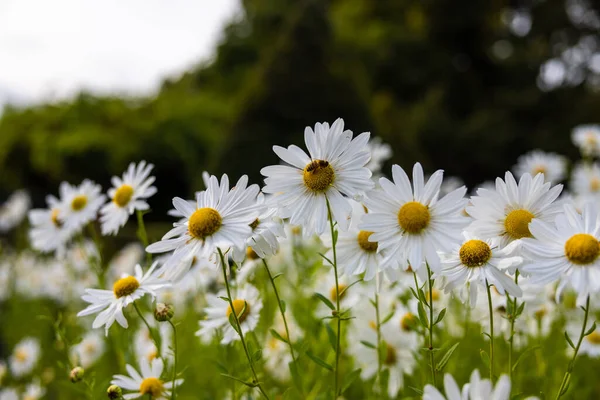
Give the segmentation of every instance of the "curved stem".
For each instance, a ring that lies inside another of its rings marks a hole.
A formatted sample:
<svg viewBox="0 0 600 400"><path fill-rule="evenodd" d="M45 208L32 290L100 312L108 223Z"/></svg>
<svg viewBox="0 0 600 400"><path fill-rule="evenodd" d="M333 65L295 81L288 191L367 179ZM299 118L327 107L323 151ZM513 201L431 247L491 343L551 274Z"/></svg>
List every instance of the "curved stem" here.
<svg viewBox="0 0 600 400"><path fill-rule="evenodd" d="M567 388L568 383L570 380L571 373L573 369L575 360L584 337L586 336L586 327L588 319L590 306L590 296L588 295L585 308L584 309L585 314L581 331L576 347L575 347L573 356L571 360L568 365L567 371L566 371L556 397L557 400L563 395Z"/></svg>
<svg viewBox="0 0 600 400"><path fill-rule="evenodd" d="M224 280L226 285L227 297L229 304L230 310L232 310L231 315L233 315L236 326L236 330L241 340L244 350L246 356L250 366L253 375L254 383L261 393L266 399L269 399L268 395L264 391L258 379L254 366L254 364L248 350L239 319L232 300L228 277L227 276L226 264L223 253L219 247L218 252L220 257Z"/></svg>
<svg viewBox="0 0 600 400"><path fill-rule="evenodd" d="M162 358L161 351L161 347L160 342L156 337L153 330L151 328L149 324L142 314L136 302L135 301L132 303L137 313L142 320L146 326L152 339L155 344L157 351L158 355L159 353L160 358Z"/></svg>
<svg viewBox="0 0 600 400"><path fill-rule="evenodd" d="M490 324L490 369L489 367L490 373L490 381L493 385L494 367L494 328L493 321L494 323L493 314L493 310L491 292L490 287L492 286L486 281L488 299L489 314Z"/></svg>
<svg viewBox="0 0 600 400"><path fill-rule="evenodd" d="M177 347L178 349L177 342L177 334L176 327L171 320L167 320L171 326L173 330L174 346L173 353L174 351L174 356L173 377L173 383L171 395L171 399L174 400L176 397L176 383L175 385L177 374Z"/></svg>
<svg viewBox="0 0 600 400"><path fill-rule="evenodd" d="M426 264L427 268L428 275L429 295L429 345L430 361L433 383L434 387L437 386L436 381L436 374L434 353L433 340L433 331L434 321L433 316L434 312L433 307L433 286L434 280L431 279L432 274L428 264Z"/></svg>

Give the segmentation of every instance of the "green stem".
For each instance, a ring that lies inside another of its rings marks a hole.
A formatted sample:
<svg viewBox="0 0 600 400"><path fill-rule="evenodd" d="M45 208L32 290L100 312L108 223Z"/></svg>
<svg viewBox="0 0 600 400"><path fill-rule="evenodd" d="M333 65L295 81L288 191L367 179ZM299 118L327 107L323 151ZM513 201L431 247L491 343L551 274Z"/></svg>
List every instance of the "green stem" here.
<svg viewBox="0 0 600 400"><path fill-rule="evenodd" d="M567 371L566 371L556 397L555 399L560 399L566 390L569 380L570 382L571 373L573 369L576 357L586 332L586 327L588 319L589 312L590 306L590 296L588 295L585 308L584 309L584 319L581 331L576 347L575 347L573 356L571 360L568 365Z"/></svg>
<svg viewBox="0 0 600 400"><path fill-rule="evenodd" d="M433 316L434 312L433 305L433 288L434 280L431 279L432 274L430 268L428 264L426 264L428 274L429 296L429 347L430 361L433 383L433 387L437 386L436 379L436 373L434 353L433 340L433 331L434 321Z"/></svg>
<svg viewBox="0 0 600 400"><path fill-rule="evenodd" d="M494 326L492 298L490 289L491 285L486 281L487 292L488 298L489 316L490 320L490 369L489 367L490 373L490 381L493 385L494 367Z"/></svg>
<svg viewBox="0 0 600 400"><path fill-rule="evenodd" d="M177 374L177 348L178 350L177 341L177 334L176 327L171 320L167 320L171 326L173 330L174 350L173 348L174 356L173 377L173 385L172 389L171 398L173 400L176 398L176 385L175 385Z"/></svg>
<svg viewBox="0 0 600 400"><path fill-rule="evenodd" d="M254 366L254 364L248 350L244 337L241 325L234 307L230 289L229 282L227 275L227 269L226 264L223 253L219 247L218 252L220 257L224 280L226 285L227 297L229 304L230 310L232 310L231 315L233 315L235 323L237 328L236 330L241 340L244 350L246 356L250 366L253 375L254 383L261 393L266 399L269 399L268 395L264 391L258 379Z"/></svg>
<svg viewBox="0 0 600 400"><path fill-rule="evenodd" d="M136 210L137 219L138 225L137 235L143 245L145 249L149 244L147 233L145 225L143 218L144 213L140 210ZM152 254L145 251L146 257L146 262L149 268L152 262Z"/></svg>
<svg viewBox="0 0 600 400"><path fill-rule="evenodd" d="M137 313L142 320L146 326L153 341L156 347L158 353L161 359L162 359L160 342L155 335L154 332L149 324L141 312L136 302L135 301L132 303Z"/></svg>
<svg viewBox="0 0 600 400"><path fill-rule="evenodd" d="M381 343L382 345L381 334L380 314L379 305L379 296L377 292L375 294L376 325L377 335L377 359L378 363L377 376L377 380L380 386L380 396L385 396L385 390L383 382L381 378L382 366L382 354Z"/></svg>
<svg viewBox="0 0 600 400"><path fill-rule="evenodd" d="M517 315L518 304L517 297L515 296L512 303L510 319L510 329L509 346L508 361L509 377L512 381L513 370L512 365L514 337L515 333L515 326ZM518 284L519 271L517 269L515 276L515 284ZM507 301L510 302L510 297L507 292Z"/></svg>
<svg viewBox="0 0 600 400"><path fill-rule="evenodd" d="M339 285L338 281L337 258L335 232L333 218L329 201L326 198L326 202L328 210L328 217L330 225L332 240L333 264L334 272L335 276L336 302L337 335L334 377L334 400L338 398L339 384L339 362L341 350L341 338L342 330L341 332L340 300Z"/></svg>

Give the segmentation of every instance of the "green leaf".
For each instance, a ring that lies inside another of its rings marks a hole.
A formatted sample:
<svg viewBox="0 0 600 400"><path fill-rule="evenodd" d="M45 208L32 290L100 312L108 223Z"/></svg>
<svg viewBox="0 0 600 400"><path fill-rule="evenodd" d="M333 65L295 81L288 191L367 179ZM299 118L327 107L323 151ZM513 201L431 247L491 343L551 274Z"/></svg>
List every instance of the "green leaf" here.
<svg viewBox="0 0 600 400"><path fill-rule="evenodd" d="M527 355L537 349L541 348L540 344L532 347L526 349L518 358L515 362L512 367L512 371L514 372L515 371L517 366L522 360Z"/></svg>
<svg viewBox="0 0 600 400"><path fill-rule="evenodd" d="M310 352L307 351L306 354L310 359L318 365L324 368L330 370L328 371L333 371L333 367L327 363L325 361L314 355Z"/></svg>
<svg viewBox="0 0 600 400"><path fill-rule="evenodd" d="M489 369L490 367L490 359L488 354L484 350L480 350L480 356L485 366Z"/></svg>
<svg viewBox="0 0 600 400"><path fill-rule="evenodd" d="M256 387L257 385L251 382L248 382L234 376L227 374L221 373L221 377L222 376L232 379L249 387L252 388Z"/></svg>
<svg viewBox="0 0 600 400"><path fill-rule="evenodd" d="M239 334L240 332L237 325L234 314L235 313L231 313L228 318L230 324L237 333Z"/></svg>
<svg viewBox="0 0 600 400"><path fill-rule="evenodd" d="M319 293L316 292L314 295L320 300L329 308L332 310L335 310L335 307L331 301L323 295Z"/></svg>
<svg viewBox="0 0 600 400"><path fill-rule="evenodd" d="M352 384L360 375L361 371L361 369L356 369L346 376L342 385L341 393L343 394Z"/></svg>
<svg viewBox="0 0 600 400"><path fill-rule="evenodd" d="M340 298L349 288L358 283L362 281L361 279L358 280L345 287L341 290L339 294Z"/></svg>
<svg viewBox="0 0 600 400"><path fill-rule="evenodd" d="M423 303L419 303L418 306L418 311L419 319L424 328L428 328L429 326L429 321L427 315L423 306Z"/></svg>
<svg viewBox="0 0 600 400"><path fill-rule="evenodd" d="M421 303L428 307L429 307L429 305L427 299L423 290L424 289L419 289L418 293L419 295L419 299Z"/></svg>
<svg viewBox="0 0 600 400"><path fill-rule="evenodd" d="M571 374L567 374L564 387L563 389L560 393L561 396L565 394L570 386Z"/></svg>
<svg viewBox="0 0 600 400"><path fill-rule="evenodd" d="M277 339L287 344L289 342L279 334L276 330L272 329L270 329L270 333Z"/></svg>
<svg viewBox="0 0 600 400"><path fill-rule="evenodd" d="M332 266L334 265L332 261L323 254L321 253L317 253Z"/></svg>
<svg viewBox="0 0 600 400"><path fill-rule="evenodd" d="M279 277L283 275L283 273L279 273L275 275L274 275L272 279L274 281Z"/></svg>
<svg viewBox="0 0 600 400"><path fill-rule="evenodd" d="M596 330L596 322L594 322L592 326L585 332L584 336L588 336L589 335Z"/></svg>
<svg viewBox="0 0 600 400"><path fill-rule="evenodd" d="M423 396L424 392L420 389L410 386L408 387L420 396Z"/></svg>
<svg viewBox="0 0 600 400"><path fill-rule="evenodd" d="M410 289L412 293L412 294L416 299L420 301L420 299L418 295L412 287L410 287Z"/></svg>
<svg viewBox="0 0 600 400"><path fill-rule="evenodd" d="M284 300L280 300L280 304L282 313L285 313L286 311L286 304Z"/></svg>
<svg viewBox="0 0 600 400"><path fill-rule="evenodd" d="M454 352L460 343L461 342L457 342L451 347L448 350L443 356L438 363L436 367L436 371L442 371L442 370L448 362Z"/></svg>
<svg viewBox="0 0 600 400"><path fill-rule="evenodd" d="M337 243L338 239L338 231L336 230L333 231L332 240L333 246L335 247Z"/></svg>
<svg viewBox="0 0 600 400"><path fill-rule="evenodd" d="M387 322L393 317L395 313L394 312L390 312L380 323L380 326L384 325Z"/></svg>
<svg viewBox="0 0 600 400"><path fill-rule="evenodd" d="M436 320L434 324L435 325L442 321L446 313L446 308L443 308L438 315Z"/></svg>
<svg viewBox="0 0 600 400"><path fill-rule="evenodd" d="M259 361L262 357L262 349L258 349L252 356L253 363Z"/></svg>
<svg viewBox="0 0 600 400"><path fill-rule="evenodd" d="M566 330L564 333L565 339L566 339L568 343L571 348L575 349L575 346L569 336Z"/></svg>
<svg viewBox="0 0 600 400"><path fill-rule="evenodd" d="M367 341L361 340L360 343L367 347L371 348L376 350L377 349L376 345L372 344L372 343Z"/></svg>
<svg viewBox="0 0 600 400"><path fill-rule="evenodd" d="M288 364L288 365L293 382L296 388L301 392L303 392L302 384L300 376L296 362L292 361Z"/></svg>
<svg viewBox="0 0 600 400"><path fill-rule="evenodd" d="M524 302L520 304L515 315L515 319L516 318L522 314L525 306L525 302Z"/></svg>
<svg viewBox="0 0 600 400"><path fill-rule="evenodd" d="M220 299L228 303L229 303L229 298L223 296L219 296Z"/></svg>
<svg viewBox="0 0 600 400"><path fill-rule="evenodd" d="M325 324L326 329L330 345L335 352L337 345L337 337L333 330L329 324Z"/></svg>

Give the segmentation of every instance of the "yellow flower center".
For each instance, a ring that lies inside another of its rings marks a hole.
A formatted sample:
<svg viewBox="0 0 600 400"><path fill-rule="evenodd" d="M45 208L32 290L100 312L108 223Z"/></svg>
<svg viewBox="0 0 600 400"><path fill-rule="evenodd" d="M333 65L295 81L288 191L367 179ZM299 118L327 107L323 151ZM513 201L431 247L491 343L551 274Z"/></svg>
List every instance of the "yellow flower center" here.
<svg viewBox="0 0 600 400"><path fill-rule="evenodd" d="M302 230L301 226L293 226L291 229L292 234L296 236L297 236L301 235L302 231Z"/></svg>
<svg viewBox="0 0 600 400"><path fill-rule="evenodd" d="M369 327L374 330L377 330L377 325L375 321L371 320L369 322Z"/></svg>
<svg viewBox="0 0 600 400"><path fill-rule="evenodd" d="M505 232L513 239L519 239L527 237L532 237L528 226L531 221L534 217L532 213L524 209L518 209L512 211L508 213L504 222Z"/></svg>
<svg viewBox="0 0 600 400"><path fill-rule="evenodd" d="M340 300L341 300L345 297L347 285L343 284L339 284L338 287L340 295ZM333 302L337 300L337 294L336 290L335 285L330 289L330 298Z"/></svg>
<svg viewBox="0 0 600 400"><path fill-rule="evenodd" d="M547 170L548 169L544 166L542 165L538 165L534 167L532 171L532 175L534 176L540 173L545 174L546 174Z"/></svg>
<svg viewBox="0 0 600 400"><path fill-rule="evenodd" d="M357 240L360 247L360 248L366 252L371 253L376 252L378 247L378 243L376 242L371 242L367 239L371 236L373 232L367 231L363 231L361 230L358 235Z"/></svg>
<svg viewBox="0 0 600 400"><path fill-rule="evenodd" d="M125 207L130 201L133 195L134 191L132 186L126 184L122 184L116 191L114 196L113 201L117 206L121 207Z"/></svg>
<svg viewBox="0 0 600 400"><path fill-rule="evenodd" d="M240 324L244 322L250 312L250 304L242 299L236 299L232 301L234 309ZM232 312L231 307L232 306L228 306L227 312L226 314L229 319Z"/></svg>
<svg viewBox="0 0 600 400"><path fill-rule="evenodd" d="M73 199L71 203L71 208L75 211L79 211L86 207L88 201L87 196L83 195L79 195L74 198Z"/></svg>
<svg viewBox="0 0 600 400"><path fill-rule="evenodd" d="M246 250L246 255L249 260L255 260L260 258L256 252L251 248L253 247L248 246Z"/></svg>
<svg viewBox="0 0 600 400"><path fill-rule="evenodd" d="M487 263L492 256L492 252L490 246L486 242L479 240L470 240L462 245L459 251L459 256L462 264L466 266L471 268L480 267Z"/></svg>
<svg viewBox="0 0 600 400"><path fill-rule="evenodd" d="M438 301L440 298L440 291L434 288L433 289L431 295L432 300L434 301ZM427 299L429 299L430 293L429 295L429 291L426 291L425 294Z"/></svg>
<svg viewBox="0 0 600 400"><path fill-rule="evenodd" d="M304 182L307 188L314 192L325 192L333 183L335 179L335 173L328 161L320 160L314 160L304 167L303 178Z"/></svg>
<svg viewBox="0 0 600 400"><path fill-rule="evenodd" d="M591 146L595 146L597 143L595 135L593 132L591 132L586 135L586 139L585 140L587 144Z"/></svg>
<svg viewBox="0 0 600 400"><path fill-rule="evenodd" d="M62 226L62 222L59 219L59 209L55 208L56 209L52 209L51 214L51 220L54 225L59 228Z"/></svg>
<svg viewBox="0 0 600 400"><path fill-rule="evenodd" d="M89 354L94 354L96 351L96 345L93 343L86 343L83 349L84 353Z"/></svg>
<svg viewBox="0 0 600 400"><path fill-rule="evenodd" d="M15 352L15 359L20 362L25 362L28 358L28 352L22 349L17 349Z"/></svg>
<svg viewBox="0 0 600 400"><path fill-rule="evenodd" d="M138 281L135 277L131 276L127 276L116 281L113 286L113 291L116 297L119 298L130 295L138 289L140 285Z"/></svg>
<svg viewBox="0 0 600 400"><path fill-rule="evenodd" d="M596 192L600 191L600 179L593 177L590 181L590 191L592 192Z"/></svg>
<svg viewBox="0 0 600 400"><path fill-rule="evenodd" d="M600 333L597 331L593 331L593 332L585 338L591 343L595 345L599 345L600 343Z"/></svg>
<svg viewBox="0 0 600 400"><path fill-rule="evenodd" d="M416 319L413 313L407 312L402 318L400 323L402 331L411 331L413 328Z"/></svg>
<svg viewBox="0 0 600 400"><path fill-rule="evenodd" d="M579 265L586 265L594 262L600 254L600 244L596 238L589 234L576 234L569 238L565 244L565 254L567 258L571 263Z"/></svg>
<svg viewBox="0 0 600 400"><path fill-rule="evenodd" d="M164 386L162 382L157 378L153 377L149 377L144 379L141 384L139 390L142 395L149 395L153 398L157 398L163 394L164 390Z"/></svg>
<svg viewBox="0 0 600 400"><path fill-rule="evenodd" d="M428 207L416 201L412 201L404 204L400 209L398 213L398 222L403 230L411 234L419 234L429 225L430 219L430 215Z"/></svg>
<svg viewBox="0 0 600 400"><path fill-rule="evenodd" d="M154 349L148 353L146 357L149 362L152 362L158 356L157 351L158 350Z"/></svg>
<svg viewBox="0 0 600 400"><path fill-rule="evenodd" d="M385 365L391 365L395 364L397 359L396 354L396 349L390 345L388 343L386 349L386 354L384 362Z"/></svg>
<svg viewBox="0 0 600 400"><path fill-rule="evenodd" d="M212 235L218 231L222 224L222 218L218 211L212 208L204 207L196 210L191 216L188 223L188 228L190 235L197 239L203 240L207 237Z"/></svg>

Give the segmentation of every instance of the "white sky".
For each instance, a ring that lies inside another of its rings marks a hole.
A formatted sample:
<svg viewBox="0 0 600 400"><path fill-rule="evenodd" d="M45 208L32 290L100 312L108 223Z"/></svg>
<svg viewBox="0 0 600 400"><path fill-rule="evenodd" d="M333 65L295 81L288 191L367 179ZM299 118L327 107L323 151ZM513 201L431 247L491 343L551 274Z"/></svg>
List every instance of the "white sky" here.
<svg viewBox="0 0 600 400"><path fill-rule="evenodd" d="M0 0L0 104L7 102L35 102L71 96L83 87L101 93L115 92L136 94L147 93L157 88L163 77L177 75L200 61L210 57L220 36L223 25L239 10L239 0Z"/></svg>

